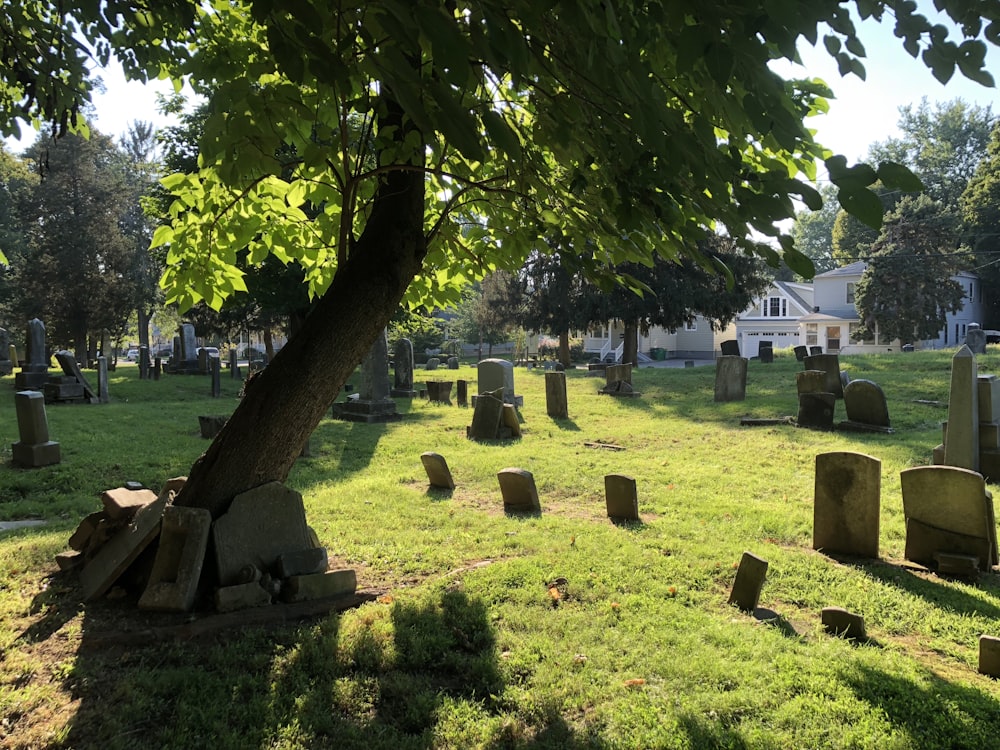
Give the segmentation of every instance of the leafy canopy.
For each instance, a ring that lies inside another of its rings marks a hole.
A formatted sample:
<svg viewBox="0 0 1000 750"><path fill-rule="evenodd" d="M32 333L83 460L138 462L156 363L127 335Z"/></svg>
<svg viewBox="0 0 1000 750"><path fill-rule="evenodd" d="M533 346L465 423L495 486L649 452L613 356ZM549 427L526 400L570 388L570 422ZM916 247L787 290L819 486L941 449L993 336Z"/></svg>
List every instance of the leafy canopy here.
<svg viewBox="0 0 1000 750"><path fill-rule="evenodd" d="M174 302L220 306L224 297L245 287L237 255L301 264L311 293L323 293L364 227L380 177L393 170L422 170L425 175L425 234L428 244L422 272L409 291L414 303L455 299L457 285L496 267L517 267L544 234L586 251L576 261L587 271L617 263L688 257L707 266L695 243L718 226L776 266L780 256L771 246L751 239L752 231L778 240L789 268L810 277L813 266L777 225L794 214L792 195L817 210L822 198L809 184L821 159L839 190L839 204L875 227L881 222L881 203L869 187L879 178L887 187L913 191L919 182L895 163L851 166L816 143L802 120L826 108L827 85L815 80L784 80L767 67L773 58L795 59L798 40L824 44L846 74L865 75L849 4L829 0L705 3L694 0L644 4L543 0L365 0L277 2L273 0L159 0L154 4L88 0L66 11L51 3L4 4L0 30L19 30L0 70L0 122L6 134L17 129L15 117L75 124L71 114L89 94L82 38L102 61L113 51L131 76L185 79L211 103L197 171L163 180L174 195L169 224L159 227L152 244L169 247L163 284ZM946 82L955 71L992 86L984 65L986 44L1000 37L1000 9L970 0L938 0L966 37L958 43L920 14L911 0L857 0L852 6L861 19L891 17L905 49ZM403 124L390 124L384 113L398 105L406 115Z"/></svg>

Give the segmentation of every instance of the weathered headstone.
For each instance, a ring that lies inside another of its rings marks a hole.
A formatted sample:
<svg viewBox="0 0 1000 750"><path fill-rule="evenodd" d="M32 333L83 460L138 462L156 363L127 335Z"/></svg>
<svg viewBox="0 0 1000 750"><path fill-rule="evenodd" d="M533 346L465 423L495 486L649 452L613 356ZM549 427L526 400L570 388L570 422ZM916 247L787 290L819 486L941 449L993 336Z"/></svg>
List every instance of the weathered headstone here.
<svg viewBox="0 0 1000 750"><path fill-rule="evenodd" d="M10 348L9 335L6 329L0 328L0 376L12 374L14 366L16 362L12 361L9 357Z"/></svg>
<svg viewBox="0 0 1000 750"><path fill-rule="evenodd" d="M844 401L848 422L863 426L879 428L886 430L890 429L890 422L886 398L880 386L869 380L860 379L849 382L844 389Z"/></svg>
<svg viewBox="0 0 1000 750"><path fill-rule="evenodd" d="M986 675L995 678L1000 678L1000 638L984 634L979 639L978 673Z"/></svg>
<svg viewBox="0 0 1000 750"><path fill-rule="evenodd" d="M427 396L429 401L451 405L451 392L454 381L426 381Z"/></svg>
<svg viewBox="0 0 1000 750"><path fill-rule="evenodd" d="M808 347L801 345L793 347L793 351L797 362L804 362L805 357L809 355Z"/></svg>
<svg viewBox="0 0 1000 750"><path fill-rule="evenodd" d="M976 556L981 570L988 571L998 561L996 529L992 495L987 491L983 477L977 472L955 466L921 466L902 471L900 476L906 529L905 558L928 566L935 565L935 554L942 553Z"/></svg>
<svg viewBox="0 0 1000 750"><path fill-rule="evenodd" d="M458 357L452 356L447 359L447 365L448 369L455 370L459 369L459 365L460 365Z"/></svg>
<svg viewBox="0 0 1000 750"><path fill-rule="evenodd" d="M808 392L798 394L799 406L796 422L798 426L819 429L832 429L836 400L834 394L826 392Z"/></svg>
<svg viewBox="0 0 1000 750"><path fill-rule="evenodd" d="M638 397L642 394L634 390L632 383L632 364L610 364L606 366L604 371L606 384L598 393L602 394L623 397Z"/></svg>
<svg viewBox="0 0 1000 750"><path fill-rule="evenodd" d="M867 638L864 617L839 607L828 607L821 610L821 621L825 631L833 635L856 641L863 641Z"/></svg>
<svg viewBox="0 0 1000 750"><path fill-rule="evenodd" d="M109 384L108 361L107 357L102 355L97 358L97 399L99 403L109 403Z"/></svg>
<svg viewBox="0 0 1000 750"><path fill-rule="evenodd" d="M479 393L492 392L502 388L504 402L512 404L518 407L523 406L523 398L515 394L514 377L514 364L504 359L487 359L479 362L477 366L478 376L478 387Z"/></svg>
<svg viewBox="0 0 1000 750"><path fill-rule="evenodd" d="M459 378L456 382L456 397L458 406L465 407L468 405L468 381Z"/></svg>
<svg viewBox="0 0 1000 750"><path fill-rule="evenodd" d="M376 338L370 351L362 363L361 374L361 383L357 399L351 398L343 402L335 403L332 408L334 417L344 420L369 423L395 421L402 417L397 411L395 402L390 396L388 345L384 329Z"/></svg>
<svg viewBox="0 0 1000 750"><path fill-rule="evenodd" d="M809 346L809 355L812 356L823 355L823 350L822 346L814 346Z"/></svg>
<svg viewBox="0 0 1000 750"><path fill-rule="evenodd" d="M63 372L63 376L50 376L44 387L46 401L74 401L85 400L91 403L99 403L98 393L93 389L82 372L72 352L65 350L56 351L55 357Z"/></svg>
<svg viewBox="0 0 1000 750"><path fill-rule="evenodd" d="M742 555L731 591L728 603L746 612L752 613L757 607L761 591L765 582L768 565L767 561L747 551Z"/></svg>
<svg viewBox="0 0 1000 750"><path fill-rule="evenodd" d="M15 376L15 388L22 391L42 389L48 378L49 358L46 351L45 332L45 324L40 320L36 318L29 321L27 328L26 360L21 369Z"/></svg>
<svg viewBox="0 0 1000 750"><path fill-rule="evenodd" d="M503 499L504 508L505 512L541 512L540 503L533 475L528 471L517 468L505 468L497 474Z"/></svg>
<svg viewBox="0 0 1000 750"><path fill-rule="evenodd" d="M425 365L425 369L430 371L437 370L440 365L440 358L436 357L429 357Z"/></svg>
<svg viewBox="0 0 1000 750"><path fill-rule="evenodd" d="M271 482L235 496L227 512L212 523L212 535L220 585L231 585L239 582L240 571L248 565L262 571L272 569L279 555L313 547L306 521L302 495L278 482Z"/></svg>
<svg viewBox="0 0 1000 750"><path fill-rule="evenodd" d="M445 458L440 454L433 452L425 452L421 454L421 460L427 475L430 486L446 489L455 489L455 484Z"/></svg>
<svg viewBox="0 0 1000 750"><path fill-rule="evenodd" d="M816 354L805 358L804 363L805 370L823 370L826 374L824 391L833 394L837 398L843 398L843 386L840 371L839 356L835 354Z"/></svg>
<svg viewBox="0 0 1000 750"><path fill-rule="evenodd" d="M861 453L845 452L831 452L817 455L815 462L813 548L823 551L878 559L879 543L881 462L877 459Z"/></svg>
<svg viewBox="0 0 1000 750"><path fill-rule="evenodd" d="M979 415L977 366L974 353L964 344L952 358L952 367L946 442L944 444L944 464L963 468L975 471L979 470Z"/></svg>
<svg viewBox="0 0 1000 750"><path fill-rule="evenodd" d="M406 338L402 338L397 341L394 350L393 364L394 368L394 385L389 395L396 397L411 398L416 396L417 392L414 388L414 363L412 342Z"/></svg>
<svg viewBox="0 0 1000 750"><path fill-rule="evenodd" d="M242 376L238 362L238 353L235 347L229 350L229 366L231 379L241 379Z"/></svg>
<svg viewBox="0 0 1000 750"><path fill-rule="evenodd" d="M35 468L59 463L61 459L59 442L50 441L43 393L36 391L22 391L15 394L15 408L19 434L19 442L12 444L12 461L15 466L27 468Z"/></svg>
<svg viewBox="0 0 1000 750"><path fill-rule="evenodd" d="M557 419L568 419L568 406L566 380L565 372L550 371L545 373L546 410L548 416Z"/></svg>
<svg viewBox="0 0 1000 750"><path fill-rule="evenodd" d="M725 340L720 343L721 352L723 356L734 356L738 357L741 356L740 351L739 342L736 340Z"/></svg>
<svg viewBox="0 0 1000 750"><path fill-rule="evenodd" d="M474 440L497 440L501 424L504 402L492 394L484 393L478 395L474 402L474 408L472 422L467 431L467 437ZM501 388L496 391L502 393Z"/></svg>
<svg viewBox="0 0 1000 750"><path fill-rule="evenodd" d="M773 350L773 342L769 341L760 341L759 343L758 352L759 362L768 364L773 363L774 359Z"/></svg>
<svg viewBox="0 0 1000 750"><path fill-rule="evenodd" d="M193 608L204 562L212 521L211 514L207 509L168 505L163 512L159 540L155 559L148 583L138 602L139 609L159 611L185 612Z"/></svg>
<svg viewBox="0 0 1000 750"><path fill-rule="evenodd" d="M798 394L809 393L821 393L826 392L826 373L821 370L804 370L796 373L796 385Z"/></svg>
<svg viewBox="0 0 1000 750"><path fill-rule="evenodd" d="M724 355L716 359L716 372L714 398L714 402L744 401L746 396L746 389L748 360L738 356Z"/></svg>
<svg viewBox="0 0 1000 750"><path fill-rule="evenodd" d="M608 517L617 521L640 521L638 506L636 480L632 477L619 474L607 474L605 478L606 507Z"/></svg>
<svg viewBox="0 0 1000 750"><path fill-rule="evenodd" d="M982 354L986 352L987 337L986 333L977 322L968 324L965 340L965 345L975 354Z"/></svg>
<svg viewBox="0 0 1000 750"><path fill-rule="evenodd" d="M211 381L211 397L216 398L221 397L221 361L219 357L214 356L210 356L209 360Z"/></svg>

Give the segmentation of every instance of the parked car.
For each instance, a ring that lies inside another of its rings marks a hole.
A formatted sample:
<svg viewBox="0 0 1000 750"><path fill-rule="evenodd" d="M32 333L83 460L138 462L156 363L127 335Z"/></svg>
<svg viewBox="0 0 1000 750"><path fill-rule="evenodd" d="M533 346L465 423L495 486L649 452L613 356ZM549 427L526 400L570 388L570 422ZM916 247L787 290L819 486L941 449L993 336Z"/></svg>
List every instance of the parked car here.
<svg viewBox="0 0 1000 750"><path fill-rule="evenodd" d="M133 362L137 362L139 359L139 349L128 349L126 356L127 361Z"/></svg>
<svg viewBox="0 0 1000 750"><path fill-rule="evenodd" d="M168 346L163 346L153 351L152 357L159 357L162 359L166 359L172 357L173 353L172 347Z"/></svg>
<svg viewBox="0 0 1000 750"><path fill-rule="evenodd" d="M202 351L206 351L209 357L220 357L220 353L218 347L198 347L197 351L199 358Z"/></svg>

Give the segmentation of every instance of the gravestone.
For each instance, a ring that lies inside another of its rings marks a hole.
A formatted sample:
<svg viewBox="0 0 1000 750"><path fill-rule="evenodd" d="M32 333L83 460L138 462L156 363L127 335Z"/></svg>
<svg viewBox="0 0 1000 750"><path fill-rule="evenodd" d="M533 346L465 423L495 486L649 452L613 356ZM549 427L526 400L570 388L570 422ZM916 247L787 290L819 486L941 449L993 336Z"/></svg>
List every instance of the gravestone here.
<svg viewBox="0 0 1000 750"><path fill-rule="evenodd" d="M65 350L60 350L54 355L63 372L63 376L50 376L44 387L45 399L48 402L77 401L87 401L91 403L98 403L100 399L97 392L92 388L80 369L72 352Z"/></svg>
<svg viewBox="0 0 1000 750"><path fill-rule="evenodd" d="M533 475L528 471L517 468L504 468L497 475L501 490L505 512L516 513L541 512L540 503Z"/></svg>
<svg viewBox="0 0 1000 750"><path fill-rule="evenodd" d="M9 358L9 354L11 349L9 339L9 335L6 329L0 328L0 376L12 374L14 366L16 363Z"/></svg>
<svg viewBox="0 0 1000 750"><path fill-rule="evenodd" d="M636 480L632 477L618 474L607 474L605 478L606 508L608 517L617 521L640 521L638 507Z"/></svg>
<svg viewBox="0 0 1000 750"><path fill-rule="evenodd" d="M478 378L478 387L479 393L493 392L502 388L504 402L512 404L518 407L523 407L523 397L515 394L514 375L514 364L502 359L486 359L479 362L477 366Z"/></svg>
<svg viewBox="0 0 1000 750"><path fill-rule="evenodd" d="M758 355L760 363L766 363L768 364L773 363L773 342L769 341L760 341L758 351Z"/></svg>
<svg viewBox="0 0 1000 750"><path fill-rule="evenodd" d="M435 487L452 490L456 487L449 468L445 459L442 455L434 452L425 452L421 454L421 460L427 475L430 486Z"/></svg>
<svg viewBox="0 0 1000 750"><path fill-rule="evenodd" d="M748 360L744 358L736 356L723 355L716 360L716 372L714 398L714 402L744 401L746 396L746 387Z"/></svg>
<svg viewBox="0 0 1000 750"><path fill-rule="evenodd" d="M804 363L805 370L823 370L826 374L824 392L832 393L838 399L843 398L843 387L840 370L839 358L838 354L816 354L805 358Z"/></svg>
<svg viewBox="0 0 1000 750"><path fill-rule="evenodd" d="M172 372L187 374L199 372L199 355L194 325L187 323L182 323L178 329L178 335L175 339L172 360Z"/></svg>
<svg viewBox="0 0 1000 750"><path fill-rule="evenodd" d="M960 467L974 471L979 470L979 429L978 376L976 359L969 347L963 345L952 358L952 367L946 440L943 449L943 461L944 465Z"/></svg>
<svg viewBox="0 0 1000 750"><path fill-rule="evenodd" d="M568 419L568 404L565 372L550 371L544 374L545 380L546 408L548 416L557 419Z"/></svg>
<svg viewBox="0 0 1000 750"><path fill-rule="evenodd" d="M967 327L967 331L965 339L965 345L975 354L984 354L986 350L987 338L986 333L978 323L970 323Z"/></svg>
<svg viewBox="0 0 1000 750"><path fill-rule="evenodd" d="M110 331L106 328L101 330L100 337L100 354L107 358L110 362L113 358L112 344Z"/></svg>
<svg viewBox="0 0 1000 750"><path fill-rule="evenodd" d="M721 352L723 356L734 356L738 357L741 356L740 351L739 342L736 340L728 340L720 342L720 346Z"/></svg>
<svg viewBox="0 0 1000 750"><path fill-rule="evenodd" d="M148 346L139 346L139 379L149 379L150 375L150 354Z"/></svg>
<svg viewBox="0 0 1000 750"><path fill-rule="evenodd" d="M1000 678L1000 638L984 634L979 639L978 673L986 675L995 678Z"/></svg>
<svg viewBox="0 0 1000 750"><path fill-rule="evenodd" d="M830 452L816 455L815 468L813 549L870 558L878 558L879 542L881 461L862 453L844 452Z"/></svg>
<svg viewBox="0 0 1000 750"><path fill-rule="evenodd" d="M459 378L456 382L456 398L458 406L465 407L468 405L468 381Z"/></svg>
<svg viewBox="0 0 1000 750"><path fill-rule="evenodd" d="M220 357L214 356L210 356L209 360L210 364L211 384L211 397L216 398L221 397L221 362Z"/></svg>
<svg viewBox="0 0 1000 750"><path fill-rule="evenodd" d="M980 570L988 571L998 562L995 518L992 497L981 474L967 469L951 466L921 466L901 471L900 475L906 531L905 559L931 567L935 567L935 557L940 554L976 556Z"/></svg>
<svg viewBox="0 0 1000 750"><path fill-rule="evenodd" d="M430 357L427 361L425 365L425 369L430 371L437 370L440 365L440 359L437 357Z"/></svg>
<svg viewBox="0 0 1000 750"><path fill-rule="evenodd" d="M199 374L209 374L211 370L210 361L211 359L210 354L206 348L202 347L198 349L197 356L197 364Z"/></svg>
<svg viewBox="0 0 1000 750"><path fill-rule="evenodd" d="M156 554L149 580L138 602L138 607L144 610L181 612L189 611L194 604L203 567L212 521L211 514L207 509L168 505L163 510L160 532Z"/></svg>
<svg viewBox="0 0 1000 750"><path fill-rule="evenodd" d="M874 382L867 380L860 379L849 382L844 388L844 401L848 424L843 426L857 425L866 428L877 428L883 431L890 431L890 422L886 398L881 388Z"/></svg>
<svg viewBox="0 0 1000 750"><path fill-rule="evenodd" d="M451 392L454 381L425 381L428 401L450 405L451 403Z"/></svg>
<svg viewBox="0 0 1000 750"><path fill-rule="evenodd" d="M9 358L13 366L20 366L15 345L10 343L9 348Z"/></svg>
<svg viewBox="0 0 1000 750"><path fill-rule="evenodd" d="M40 320L36 318L29 321L27 328L26 360L21 369L15 376L15 388L22 391L31 390L41 390L48 379L49 358L46 352L45 331L45 324Z"/></svg>
<svg viewBox="0 0 1000 750"><path fill-rule="evenodd" d="M452 356L447 359L447 365L448 369L455 370L459 369L459 358Z"/></svg>
<svg viewBox="0 0 1000 750"><path fill-rule="evenodd" d="M109 403L108 370L108 358L102 355L97 358L97 380L98 384L97 389L98 403Z"/></svg>
<svg viewBox="0 0 1000 750"><path fill-rule="evenodd" d="M746 612L751 613L757 608L761 591L765 581L768 565L767 561L747 551L742 555L733 584L728 602Z"/></svg>
<svg viewBox="0 0 1000 750"><path fill-rule="evenodd" d="M826 392L808 392L799 394L799 407L796 422L798 426L816 429L832 429L836 400L834 394Z"/></svg>
<svg viewBox="0 0 1000 750"><path fill-rule="evenodd" d="M821 622L826 632L838 636L855 641L863 641L867 639L865 623L862 616L839 607L826 607L821 610Z"/></svg>
<svg viewBox="0 0 1000 750"><path fill-rule="evenodd" d="M809 346L809 355L814 356L823 355L823 350L822 346Z"/></svg>
<svg viewBox="0 0 1000 750"><path fill-rule="evenodd" d="M601 394L622 397L637 397L642 395L632 387L632 364L610 364L605 367L605 373L606 385L598 392Z"/></svg>
<svg viewBox="0 0 1000 750"><path fill-rule="evenodd" d="M394 371L394 385L390 392L392 397L414 398L418 393L414 388L414 363L412 342L406 338L401 338L396 342L393 359Z"/></svg>
<svg viewBox="0 0 1000 750"><path fill-rule="evenodd" d="M804 370L796 373L796 383L797 393L800 395L804 393L821 393L826 392L826 373L821 370Z"/></svg>
<svg viewBox="0 0 1000 750"><path fill-rule="evenodd" d="M499 439L504 435L501 431L504 403L501 397L502 389L498 389L492 393L481 393L474 401L474 408L472 422L467 429L467 438L475 440L494 440Z"/></svg>
<svg viewBox="0 0 1000 750"><path fill-rule="evenodd" d="M238 362L238 355L237 350L234 348L229 350L229 366L231 379L239 379L242 377Z"/></svg>
<svg viewBox="0 0 1000 750"><path fill-rule="evenodd" d="M16 466L27 468L35 468L59 463L61 459L59 442L50 441L43 393L36 391L23 391L15 393L15 407L20 441L12 445L12 463Z"/></svg>
<svg viewBox="0 0 1000 750"><path fill-rule="evenodd" d="M804 362L805 357L809 355L809 351L807 346L802 345L798 345L793 348L793 351L798 362Z"/></svg>
<svg viewBox="0 0 1000 750"><path fill-rule="evenodd" d="M395 421L402 417L397 411L395 402L389 395L391 391L388 370L388 346L385 329L379 333L370 351L362 363L361 374L361 383L357 398L350 398L343 402L335 403L332 408L333 416L346 421L365 422L369 423Z"/></svg>

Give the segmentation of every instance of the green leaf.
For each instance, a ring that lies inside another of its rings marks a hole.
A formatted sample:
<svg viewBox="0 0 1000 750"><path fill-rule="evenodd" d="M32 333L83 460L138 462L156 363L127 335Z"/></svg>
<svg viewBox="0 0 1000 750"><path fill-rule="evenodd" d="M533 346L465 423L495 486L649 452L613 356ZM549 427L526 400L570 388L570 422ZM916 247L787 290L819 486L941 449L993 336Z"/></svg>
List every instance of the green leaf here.
<svg viewBox="0 0 1000 750"><path fill-rule="evenodd" d="M793 246L784 247L783 259L786 265L793 271L800 276L806 279L811 279L815 274L815 267L813 261L807 256Z"/></svg>
<svg viewBox="0 0 1000 750"><path fill-rule="evenodd" d="M491 140L509 157L516 160L521 157L522 149L520 141L514 131L500 114L492 110L488 110L482 114L482 121Z"/></svg>
<svg viewBox="0 0 1000 750"><path fill-rule="evenodd" d="M155 248L170 243L174 236L174 229L169 225L160 225L155 230L150 244L150 248Z"/></svg>
<svg viewBox="0 0 1000 750"><path fill-rule="evenodd" d="M904 192L918 192L924 189L923 183L910 169L903 165L889 161L880 163L877 172L878 179L887 187L900 190Z"/></svg>
<svg viewBox="0 0 1000 750"><path fill-rule="evenodd" d="M838 200L845 211L854 216L868 226L876 230L881 228L884 210L883 204L877 194L867 188L861 189L842 189L838 192Z"/></svg>

